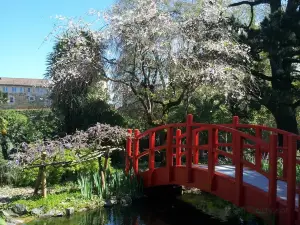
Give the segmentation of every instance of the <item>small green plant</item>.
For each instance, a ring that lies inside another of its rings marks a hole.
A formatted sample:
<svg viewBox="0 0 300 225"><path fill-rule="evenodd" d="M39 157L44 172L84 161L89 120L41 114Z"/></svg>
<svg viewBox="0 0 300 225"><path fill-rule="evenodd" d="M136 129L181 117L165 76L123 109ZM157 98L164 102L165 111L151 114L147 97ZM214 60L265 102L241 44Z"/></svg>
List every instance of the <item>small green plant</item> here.
<svg viewBox="0 0 300 225"><path fill-rule="evenodd" d="M129 195L132 197L136 197L142 192L143 188L142 180L138 178L131 173L126 175L123 171L117 170L113 171L107 170L106 175L105 182L102 181L102 177L97 173L95 173L91 176L90 174L80 175L78 182L81 193L83 197L88 199L92 198L93 193L96 196L101 199L105 199L111 196L115 196L119 197L125 195Z"/></svg>
<svg viewBox="0 0 300 225"><path fill-rule="evenodd" d="M82 196L87 199L91 199L92 197L92 193L93 183L90 177L91 176L86 176L80 175L79 180L78 178L78 182L81 192Z"/></svg>

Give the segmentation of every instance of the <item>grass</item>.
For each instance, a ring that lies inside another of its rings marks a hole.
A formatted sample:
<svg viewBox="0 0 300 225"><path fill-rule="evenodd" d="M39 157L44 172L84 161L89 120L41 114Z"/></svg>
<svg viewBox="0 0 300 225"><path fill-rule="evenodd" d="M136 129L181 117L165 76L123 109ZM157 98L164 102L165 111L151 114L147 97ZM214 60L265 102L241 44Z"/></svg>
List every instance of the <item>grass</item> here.
<svg viewBox="0 0 300 225"><path fill-rule="evenodd" d="M17 204L21 204L26 206L28 211L29 211L35 208L39 208L43 207L43 211L46 212L52 209L61 210L62 210L63 213L65 209L69 207L74 207L75 211L76 211L83 208L95 208L93 207L102 204L96 199L93 200L95 201L88 200L83 197L80 192L64 192L66 193L54 194L50 194L47 198L43 198L38 196L33 196L11 202L9 205L10 206Z"/></svg>
<svg viewBox="0 0 300 225"><path fill-rule="evenodd" d="M104 187L102 184L101 176L97 173L82 174L79 178L76 186L76 183L66 185L56 186L46 198L43 198L39 196L30 196L28 197L22 196L13 200L6 207L10 207L16 204L21 204L27 207L28 212L35 208L42 208L44 214L48 212L48 211L53 209L62 211L64 213L66 208L73 207L77 211L84 208L94 208L103 205L105 200L112 198L110 197L122 198L122 196L129 196L132 198L139 196L142 192L143 183L131 174L125 175L123 171L119 170L113 170L111 173L109 169L106 173L106 184Z"/></svg>

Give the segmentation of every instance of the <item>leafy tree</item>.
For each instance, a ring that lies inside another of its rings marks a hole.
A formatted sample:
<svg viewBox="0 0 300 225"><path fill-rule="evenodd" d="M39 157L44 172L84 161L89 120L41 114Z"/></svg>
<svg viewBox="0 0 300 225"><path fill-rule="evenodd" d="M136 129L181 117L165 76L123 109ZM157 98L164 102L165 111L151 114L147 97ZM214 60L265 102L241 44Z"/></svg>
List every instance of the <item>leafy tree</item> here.
<svg viewBox="0 0 300 225"><path fill-rule="evenodd" d="M283 1L277 0L257 0L253 1L238 1L229 6L234 7L243 5L247 5L251 12L250 22L245 26L236 19L234 21L236 28L240 33L240 39L242 43L245 43L251 47L251 54L254 61L251 68L251 74L255 77L259 84L258 88L252 88L247 91L252 98L252 100L266 107L271 112L275 119L278 128L297 134L299 133L296 116L297 109L300 105L300 49L300 12L299 10L300 2L292 0ZM262 20L259 26L253 24L254 13L254 7L266 6L266 10Z"/></svg>
<svg viewBox="0 0 300 225"><path fill-rule="evenodd" d="M245 64L249 59L246 51L247 47L239 44L231 37L226 19L221 16L223 9L216 1L212 4L206 1L201 2L201 6L195 11L192 4L180 2L187 7L182 8L167 1L150 1L132 0L116 5L106 16L109 26L105 32L109 38L110 43L115 49L117 57L112 60L107 60L112 75L108 79L114 82L114 91L118 93L115 99L119 100L121 106L133 106L143 112L144 117L149 125L156 125L166 123L168 115L172 109L180 104L186 96L191 94L199 85L209 85L225 94L230 93L239 97L244 92L242 82L245 72Z"/></svg>
<svg viewBox="0 0 300 225"><path fill-rule="evenodd" d="M8 97L7 93L4 93L0 91L0 105L6 104L8 99L6 98Z"/></svg>
<svg viewBox="0 0 300 225"><path fill-rule="evenodd" d="M53 108L56 113L63 116L65 127L65 131L68 133L73 132L78 128L83 128L78 125L80 125L87 115L85 109L89 107L90 103L95 104L91 98L90 93L92 88L98 87L105 84L100 82L104 72L101 57L104 46L93 34L82 30L65 32L61 38L56 43L54 47L53 52L48 55L48 65L46 77L50 78L52 82L51 89L51 98L53 101ZM94 125L98 121L93 121ZM91 125L89 121L87 125ZM100 90L104 88L101 86Z"/></svg>

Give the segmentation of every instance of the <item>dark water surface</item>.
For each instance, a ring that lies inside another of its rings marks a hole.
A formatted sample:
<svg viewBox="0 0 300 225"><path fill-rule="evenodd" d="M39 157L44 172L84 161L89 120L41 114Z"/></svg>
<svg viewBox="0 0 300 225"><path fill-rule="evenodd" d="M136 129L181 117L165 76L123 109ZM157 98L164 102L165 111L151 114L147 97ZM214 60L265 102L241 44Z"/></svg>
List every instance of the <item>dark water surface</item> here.
<svg viewBox="0 0 300 225"><path fill-rule="evenodd" d="M222 201L207 195L185 195L171 201L158 203L158 201L143 200L136 203L129 207L116 207L109 209L103 208L91 211L76 214L69 218L62 217L62 218L39 219L26 224L27 225L134 225L205 225L209 224L214 225L260 225L257 219L249 217L249 215L241 215L240 210Z"/></svg>

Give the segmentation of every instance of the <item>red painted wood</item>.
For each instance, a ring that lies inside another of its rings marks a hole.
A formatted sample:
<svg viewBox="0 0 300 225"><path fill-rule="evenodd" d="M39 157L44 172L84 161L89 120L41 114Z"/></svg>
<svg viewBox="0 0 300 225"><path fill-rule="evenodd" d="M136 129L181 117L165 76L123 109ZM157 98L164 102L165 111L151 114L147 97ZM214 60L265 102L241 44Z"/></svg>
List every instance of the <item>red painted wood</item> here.
<svg viewBox="0 0 300 225"><path fill-rule="evenodd" d="M215 172L215 167L216 159L215 161L216 155L215 157L216 153L215 151L217 146L216 136L217 131L218 130L213 128L209 130L209 134L208 147L209 145L208 154L208 183L209 189L211 192L214 188L214 183L213 183Z"/></svg>
<svg viewBox="0 0 300 225"><path fill-rule="evenodd" d="M199 133L195 133L193 136L193 161L194 164L198 164L199 162L199 151L197 147L198 147L199 143Z"/></svg>
<svg viewBox="0 0 300 225"><path fill-rule="evenodd" d="M300 164L300 160L296 160L296 140L300 140L300 136L287 137L291 135L290 133L280 130L259 125L240 124L237 117L233 117L233 124L220 124L222 125L211 124L194 123L192 115L188 115L186 123L176 124L169 124L151 129L140 134L138 130L134 130L133 149L133 154L132 154L131 145L132 140L128 138L126 146L126 170L128 170L130 155L133 159L133 169L136 174L143 177L145 187L175 184L198 188L202 190L213 194L244 208L249 212L263 218L269 218L270 211L275 213L279 225L300 223L300 210L295 206L296 180L296 164ZM265 176L269 179L269 192L266 192L256 187L249 184L243 183L243 166L255 170ZM277 158L282 156L287 178L288 193L287 200L277 198L276 194L277 188L277 180L286 178L277 176ZM233 178L215 171L216 159L216 154L219 154L234 159L236 176ZM158 168L154 168L154 152L158 150L164 150L165 148L167 152L167 163L166 167ZM196 156L200 149L208 150L208 169L192 166L192 162L197 163ZM167 144L160 146L155 146L155 132L163 130L168 129ZM138 173L138 158L149 154L149 170ZM263 151L269 153L269 172L264 172L259 165L259 160ZM243 148L251 148L256 150L255 159L255 164L254 164L243 159ZM232 143L218 143L218 131L232 133L233 138ZM208 145L199 145L197 135L200 131L209 131ZM139 139L149 135L149 149L144 149L143 153L139 153ZM262 131L272 132L269 142L262 140L261 135ZM255 129L256 133L254 136L240 131L237 128L244 128ZM277 146L277 135L281 133L284 137L284 146ZM227 146L232 147L233 153L227 153L218 149L218 146ZM186 156L186 166L181 166L181 156ZM186 127L186 132L182 133L179 127ZM244 144L244 140L250 141L255 144ZM173 135L172 129L177 129L175 138ZM186 143L183 145L181 139L186 137ZM176 157L176 165L173 165L173 157ZM279 149L284 149L283 153L278 152ZM172 153L175 147L176 153ZM175 139L175 144L171 142Z"/></svg>
<svg viewBox="0 0 300 225"><path fill-rule="evenodd" d="M213 147L214 155L214 164L217 165L218 163L218 152L216 150L218 147L219 140L218 129L215 129L214 133L212 134L215 136L214 139L214 149Z"/></svg>
<svg viewBox="0 0 300 225"><path fill-rule="evenodd" d="M189 114L188 116L187 114L186 132L186 146L187 144L186 153L186 160L187 174L187 178L188 182L192 182L192 169L191 171L192 165L192 143L193 139L192 135L192 131L193 115Z"/></svg>
<svg viewBox="0 0 300 225"><path fill-rule="evenodd" d="M168 127L167 134L167 152L166 156L167 160L167 165L169 172L169 181L172 181L173 177L172 175L173 169L172 171L173 163L173 148L172 144L173 140L173 129L171 126L169 129Z"/></svg>
<svg viewBox="0 0 300 225"><path fill-rule="evenodd" d="M139 149L139 137L138 139L139 133L140 133L138 129L135 129L134 132L133 149L133 170L135 174L138 174L138 161L139 157L138 159Z"/></svg>
<svg viewBox="0 0 300 225"><path fill-rule="evenodd" d="M296 136L294 135L289 135L288 138L287 142L288 146L288 163L289 161L287 168L288 171L287 176L287 214L288 212L287 220L287 224L294 224L295 220L295 204L296 184L296 153L297 143Z"/></svg>
<svg viewBox="0 0 300 225"><path fill-rule="evenodd" d="M127 175L130 169L130 162L132 155L132 131L133 130L129 129L127 130L128 134L126 145L125 160L126 160L125 165L126 165L125 170L125 172Z"/></svg>
<svg viewBox="0 0 300 225"><path fill-rule="evenodd" d="M149 160L148 164L149 168L149 181L148 181L151 185L152 181L152 174L154 170L155 166L155 149L154 151L155 145L155 132L151 132L149 136Z"/></svg>
<svg viewBox="0 0 300 225"><path fill-rule="evenodd" d="M288 147L287 149L288 141L288 137L289 136L285 135L283 137L283 157L282 155L283 161L283 179L287 179L288 161Z"/></svg>
<svg viewBox="0 0 300 225"><path fill-rule="evenodd" d="M236 188L235 186L236 199L235 199L237 207L238 206L242 206L243 204L243 166L242 162L243 158L243 141L244 141L243 137L240 136L240 134L233 134L234 136L234 148L235 156L234 154L235 164L235 182Z"/></svg>
<svg viewBox="0 0 300 225"><path fill-rule="evenodd" d="M260 145L256 143L255 146L255 165L257 170L260 170L262 167L262 158L261 147ZM260 128L256 128L255 130L255 134L257 138L261 139L262 137L262 132Z"/></svg>
<svg viewBox="0 0 300 225"><path fill-rule="evenodd" d="M277 135L273 134L271 134L270 139L270 143L269 162L269 174L270 172L269 179L269 208L273 214L274 213L276 212L277 205L276 207L277 189L277 144Z"/></svg>
<svg viewBox="0 0 300 225"><path fill-rule="evenodd" d="M181 146L180 148L181 142L181 137L180 139L181 134L181 130L179 129L178 129L176 131L176 140L175 138L176 142L176 166L181 166L181 155L180 157L181 150Z"/></svg>

